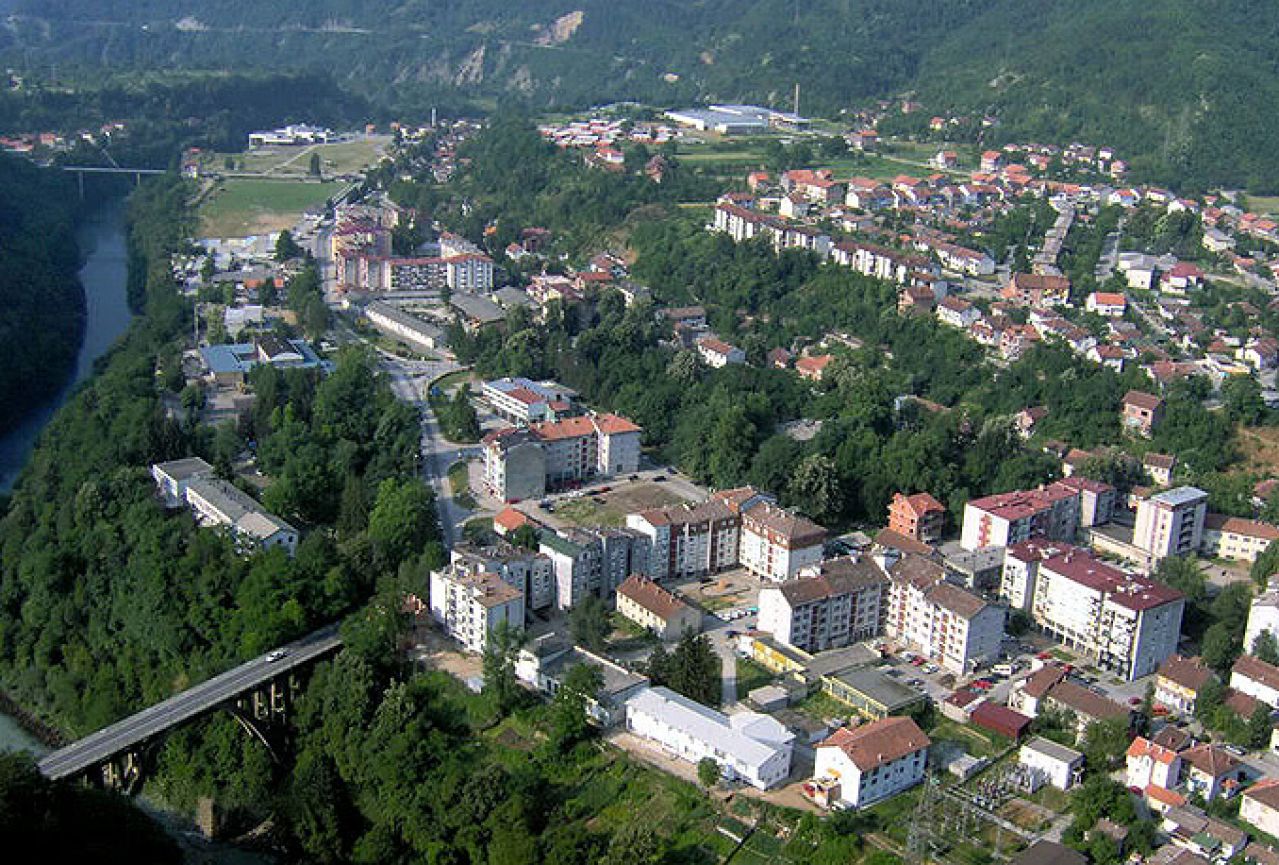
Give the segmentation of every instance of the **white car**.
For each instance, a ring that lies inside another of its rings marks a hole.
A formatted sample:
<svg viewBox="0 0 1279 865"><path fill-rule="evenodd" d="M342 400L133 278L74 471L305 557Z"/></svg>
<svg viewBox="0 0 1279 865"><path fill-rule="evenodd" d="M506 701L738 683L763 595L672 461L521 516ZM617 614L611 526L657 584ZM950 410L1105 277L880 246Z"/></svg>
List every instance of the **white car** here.
<svg viewBox="0 0 1279 865"><path fill-rule="evenodd" d="M288 654L287 650L279 649L272 651L266 655L266 659L267 663L273 663L285 658Z"/></svg>

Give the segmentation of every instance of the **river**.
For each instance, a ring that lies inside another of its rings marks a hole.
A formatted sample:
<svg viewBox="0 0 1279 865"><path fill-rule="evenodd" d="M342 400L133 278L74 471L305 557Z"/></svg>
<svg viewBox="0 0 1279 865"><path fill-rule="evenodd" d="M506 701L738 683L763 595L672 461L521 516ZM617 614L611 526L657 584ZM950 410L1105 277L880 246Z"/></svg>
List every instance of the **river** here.
<svg viewBox="0 0 1279 865"><path fill-rule="evenodd" d="M73 377L61 391L45 405L33 411L22 423L0 438L0 491L8 491L31 453L42 429L73 392L76 386L92 373L93 365L127 329L132 316L126 298L127 264L125 237L125 212L123 199L113 199L94 210L77 229L76 237L84 262L79 274L86 296L86 326ZM43 753L48 750L25 731L10 717L0 713L0 750L23 749Z"/></svg>
<svg viewBox="0 0 1279 865"><path fill-rule="evenodd" d="M86 296L86 326L73 377L61 391L45 405L33 411L22 423L0 438L0 492L9 491L30 455L40 432L77 386L92 373L94 364L126 330L132 317L126 297L127 265L125 234L125 207L123 199L113 199L94 210L78 228L76 235L84 262L79 274ZM0 732L0 747L4 740Z"/></svg>

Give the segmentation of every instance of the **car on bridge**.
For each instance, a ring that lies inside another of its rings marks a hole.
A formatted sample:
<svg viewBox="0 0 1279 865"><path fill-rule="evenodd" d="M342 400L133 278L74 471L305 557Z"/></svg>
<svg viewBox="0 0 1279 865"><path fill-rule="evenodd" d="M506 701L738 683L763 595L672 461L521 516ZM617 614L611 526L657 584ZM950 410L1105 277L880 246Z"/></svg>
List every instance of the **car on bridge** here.
<svg viewBox="0 0 1279 865"><path fill-rule="evenodd" d="M283 649L278 649L273 651L272 651L266 655L266 661L269 663L274 663L288 656L288 651Z"/></svg>

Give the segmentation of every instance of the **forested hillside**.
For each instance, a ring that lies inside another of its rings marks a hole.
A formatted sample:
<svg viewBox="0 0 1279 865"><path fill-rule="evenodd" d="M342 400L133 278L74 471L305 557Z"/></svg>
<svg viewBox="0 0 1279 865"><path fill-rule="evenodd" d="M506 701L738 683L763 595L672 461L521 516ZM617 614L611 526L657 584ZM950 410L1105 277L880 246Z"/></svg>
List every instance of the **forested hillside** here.
<svg viewBox="0 0 1279 865"><path fill-rule="evenodd" d="M28 409L50 398L64 384L74 365L84 324L84 294L76 275L79 256L73 233L75 190L61 172L41 170L23 159L0 155L0 407L0 432L22 420Z"/></svg>
<svg viewBox="0 0 1279 865"><path fill-rule="evenodd" d="M801 84L803 110L828 115L875 98L917 92L928 110L997 115L998 127L971 126L971 135L994 141L1027 136L1062 142L1073 138L1116 146L1148 178L1201 185L1247 183L1266 192L1279 187L1279 141L1270 128L1279 108L1279 80L1268 48L1279 29L1279 6L1235 0L1206 4L1180 0L1151 4L1135 0L742 0L525 0L465 0L444 4L415 0L326 0L297 4L216 0L194 6L165 0L9 0L18 15L0 40L0 56L21 68L47 63L120 69L236 68L324 70L349 88L397 109L494 105L495 100L519 100L533 107L578 106L627 98L667 105L693 100L746 100L789 106L795 83Z"/></svg>

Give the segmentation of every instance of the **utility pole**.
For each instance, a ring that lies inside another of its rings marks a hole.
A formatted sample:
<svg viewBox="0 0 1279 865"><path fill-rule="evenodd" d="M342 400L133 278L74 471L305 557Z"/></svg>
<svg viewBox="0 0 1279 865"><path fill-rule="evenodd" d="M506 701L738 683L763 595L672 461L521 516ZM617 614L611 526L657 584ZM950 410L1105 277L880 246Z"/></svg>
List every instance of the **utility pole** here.
<svg viewBox="0 0 1279 865"><path fill-rule="evenodd" d="M795 83L794 93L793 112L797 117L799 116L800 98L800 82Z"/></svg>

